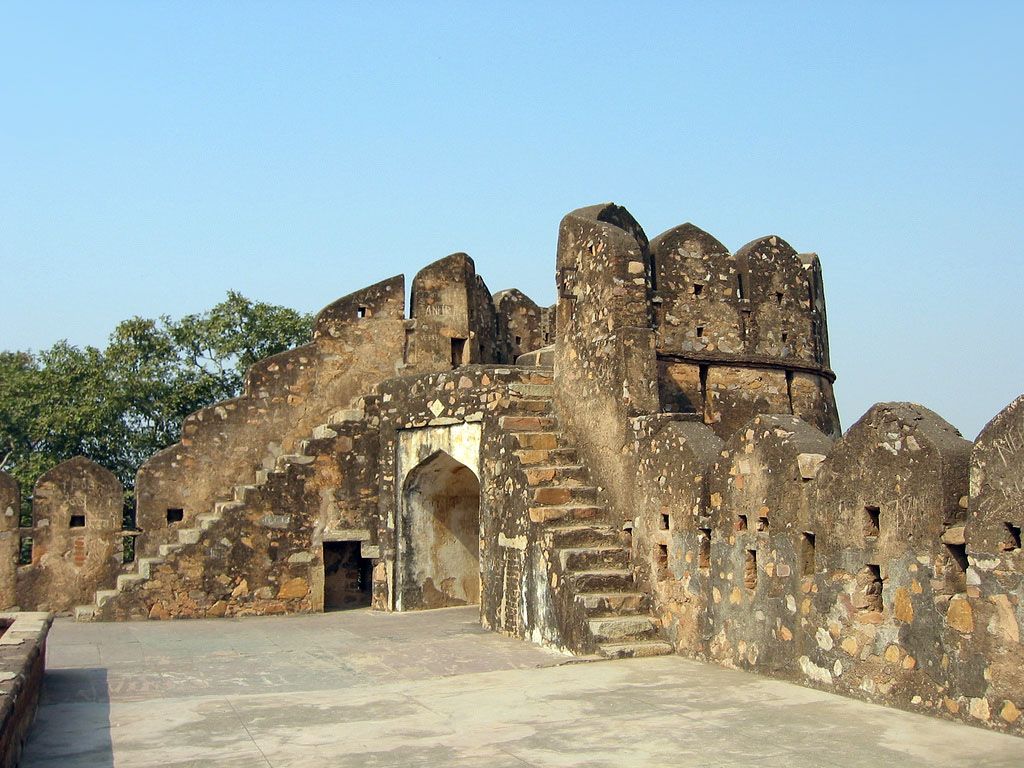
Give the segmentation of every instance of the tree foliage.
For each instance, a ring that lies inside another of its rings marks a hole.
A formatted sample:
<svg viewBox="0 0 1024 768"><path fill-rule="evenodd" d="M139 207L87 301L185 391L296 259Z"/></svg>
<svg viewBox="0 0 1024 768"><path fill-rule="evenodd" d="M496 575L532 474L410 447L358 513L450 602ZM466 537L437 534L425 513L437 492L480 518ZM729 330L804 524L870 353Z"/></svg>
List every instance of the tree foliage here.
<svg viewBox="0 0 1024 768"><path fill-rule="evenodd" d="M312 318L284 307L249 300L231 291L225 300L205 313L189 315L175 321L165 315L156 320L134 317L117 325L105 349L79 348L62 341L41 352L0 352L0 468L16 477L26 497L40 475L68 458L81 454L112 470L130 491L139 466L153 453L179 440L182 419L204 406L241 394L247 368L257 360L309 341Z"/></svg>

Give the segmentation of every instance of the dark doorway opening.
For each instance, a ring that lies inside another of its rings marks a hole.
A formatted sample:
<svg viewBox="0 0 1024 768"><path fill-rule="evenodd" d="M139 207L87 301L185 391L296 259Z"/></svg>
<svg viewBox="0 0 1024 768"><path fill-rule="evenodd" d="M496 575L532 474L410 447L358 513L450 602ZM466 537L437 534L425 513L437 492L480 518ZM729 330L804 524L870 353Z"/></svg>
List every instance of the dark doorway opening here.
<svg viewBox="0 0 1024 768"><path fill-rule="evenodd" d="M324 611L339 610L366 607L371 604L372 588L372 563L370 559L361 557L359 541L336 541L323 543L324 581Z"/></svg>

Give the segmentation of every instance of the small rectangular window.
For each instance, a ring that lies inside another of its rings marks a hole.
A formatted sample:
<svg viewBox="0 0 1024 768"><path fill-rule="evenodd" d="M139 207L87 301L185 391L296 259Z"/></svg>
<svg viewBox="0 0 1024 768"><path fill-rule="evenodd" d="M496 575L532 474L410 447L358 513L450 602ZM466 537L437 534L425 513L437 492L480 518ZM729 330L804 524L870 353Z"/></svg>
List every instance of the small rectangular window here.
<svg viewBox="0 0 1024 768"><path fill-rule="evenodd" d="M466 340L465 338L451 338L451 364L453 368L457 367L463 364Z"/></svg>
<svg viewBox="0 0 1024 768"><path fill-rule="evenodd" d="M703 337L704 330L704 326L696 326L696 336L699 338Z"/></svg>
<svg viewBox="0 0 1024 768"><path fill-rule="evenodd" d="M520 336L516 335L514 338L514 342L516 346L520 346L522 342L522 340Z"/></svg>
<svg viewBox="0 0 1024 768"><path fill-rule="evenodd" d="M815 572L815 535L810 532L804 532L801 537L800 544L800 554L801 576L813 576Z"/></svg>
<svg viewBox="0 0 1024 768"><path fill-rule="evenodd" d="M757 561L756 550L746 550L744 573L744 582L745 586L748 590L752 590L756 589L757 583Z"/></svg>
<svg viewBox="0 0 1024 768"><path fill-rule="evenodd" d="M738 515L736 525L736 531L744 531L748 530L748 523L746 515Z"/></svg>
<svg viewBox="0 0 1024 768"><path fill-rule="evenodd" d="M711 552L711 530L708 528L701 528L699 531L699 549L698 564L699 568L706 570L710 568Z"/></svg>
<svg viewBox="0 0 1024 768"><path fill-rule="evenodd" d="M865 506L864 511L864 536L867 538L877 538L880 533L880 511L879 507L873 506Z"/></svg>
<svg viewBox="0 0 1024 768"><path fill-rule="evenodd" d="M867 563L858 575L857 582L861 591L858 608L863 612L881 612L883 608L883 581L878 564Z"/></svg>
<svg viewBox="0 0 1024 768"><path fill-rule="evenodd" d="M767 516L759 516L757 524L757 530L761 532L767 532L769 529L769 520Z"/></svg>
<svg viewBox="0 0 1024 768"><path fill-rule="evenodd" d="M670 524L670 515L667 513L662 513L660 516L660 530L669 530Z"/></svg>
<svg viewBox="0 0 1024 768"><path fill-rule="evenodd" d="M659 580L667 579L668 575L668 546L665 544L659 544L656 548L656 562L657 576Z"/></svg>
<svg viewBox="0 0 1024 768"><path fill-rule="evenodd" d="M359 306L357 309L357 318L362 319L371 316L368 307L364 306Z"/></svg>
<svg viewBox="0 0 1024 768"><path fill-rule="evenodd" d="M135 561L135 536L126 536L122 538L122 563L127 564Z"/></svg>
<svg viewBox="0 0 1024 768"><path fill-rule="evenodd" d="M1005 525L1007 537L1003 546L1003 551L1012 551L1021 549L1021 527L1006 521Z"/></svg>
<svg viewBox="0 0 1024 768"><path fill-rule="evenodd" d="M693 296L697 297L701 296L704 286L704 285L698 283L694 283L693 288Z"/></svg>
<svg viewBox="0 0 1024 768"><path fill-rule="evenodd" d="M776 295L776 301L778 305L781 305L783 301L784 295L782 292L776 292L775 297Z"/></svg>
<svg viewBox="0 0 1024 768"><path fill-rule="evenodd" d="M183 520L183 509L179 508L168 508L166 511L166 519L168 524L172 524L180 522Z"/></svg>
<svg viewBox="0 0 1024 768"><path fill-rule="evenodd" d="M72 515L70 519L69 527L74 528L85 527L86 523L86 518L84 514L78 515Z"/></svg>
<svg viewBox="0 0 1024 768"><path fill-rule="evenodd" d="M781 335L781 342L786 343L788 339L788 333L784 331Z"/></svg>

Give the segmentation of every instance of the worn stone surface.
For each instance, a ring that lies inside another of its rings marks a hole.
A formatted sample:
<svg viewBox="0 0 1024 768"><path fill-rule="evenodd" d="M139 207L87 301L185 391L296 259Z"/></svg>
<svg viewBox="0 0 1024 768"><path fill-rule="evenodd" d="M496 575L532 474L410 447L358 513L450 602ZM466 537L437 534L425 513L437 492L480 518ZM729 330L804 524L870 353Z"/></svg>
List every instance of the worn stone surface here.
<svg viewBox="0 0 1024 768"><path fill-rule="evenodd" d="M143 766L504 766L789 766L793 768L873 768L881 763L918 768L955 768L968 764L1010 768L1024 761L1024 741L676 657L638 659L620 663L564 664L565 656L481 630L473 607L401 614L349 611L317 616L119 625L81 625L58 620L51 633L46 694L24 755L23 768L139 768Z"/></svg>
<svg viewBox="0 0 1024 768"><path fill-rule="evenodd" d="M46 656L46 640L53 618L52 614L35 612L0 612L0 765L13 768L19 764L22 748L36 714L43 687Z"/></svg>
<svg viewBox="0 0 1024 768"><path fill-rule="evenodd" d="M649 241L629 211L612 203L573 210L560 223L556 258L557 304L543 310L514 288L491 295L468 255L455 253L424 267L412 282L410 317L404 316L403 278L396 277L341 299L321 312L310 344L254 365L243 397L205 409L186 420L182 442L151 459L139 474L140 559L134 564L84 572L67 566L76 553L67 530L54 538L38 514L33 565L0 565L0 591L33 606L76 607L80 619L167 619L308 613L369 603L383 613L477 603L482 626L578 655L615 657L678 654L783 678L815 688L1024 735L1021 546L1024 500L1024 405L1018 399L989 424L973 446L937 415L915 403L879 403L842 434L834 400L821 263L773 234L733 252L690 223ZM117 490L94 482L87 519ZM14 554L19 534L5 518L0 547ZM0 509L17 507L17 491L0 481ZM50 483L36 501L40 511L54 498Z"/></svg>
<svg viewBox="0 0 1024 768"><path fill-rule="evenodd" d="M18 570L15 605L41 611L65 611L91 599L97 585L111 584L121 571L123 556L122 520L124 504L123 486L110 471L83 457L77 457L61 463L40 477L33 492L32 530L24 533L31 538L31 564Z"/></svg>

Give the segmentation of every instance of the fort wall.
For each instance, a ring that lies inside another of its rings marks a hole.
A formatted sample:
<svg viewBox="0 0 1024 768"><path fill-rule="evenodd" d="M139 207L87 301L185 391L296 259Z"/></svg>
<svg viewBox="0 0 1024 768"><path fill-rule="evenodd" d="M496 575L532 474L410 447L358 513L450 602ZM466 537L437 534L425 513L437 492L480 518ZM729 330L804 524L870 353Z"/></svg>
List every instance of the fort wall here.
<svg viewBox="0 0 1024 768"><path fill-rule="evenodd" d="M188 418L181 443L156 456L140 471L138 519L145 540L138 563L122 568L118 558L121 489L106 471L76 458L39 480L32 530L17 530L18 489L0 474L0 594L27 607L63 609L100 588L81 616L105 619L215 617L316 611L364 602L380 610L413 610L478 602L484 626L579 654L642 655L670 651L860 698L1024 735L1021 630L1024 620L1024 397L995 416L973 445L934 412L912 403L878 403L842 434L833 397L821 263L775 236L761 237L732 254L712 236L687 223L650 241L626 209L608 203L573 211L559 225L556 307L543 309L514 289L491 296L468 255L454 254L425 267L413 281L410 319L404 319L401 277L352 294L321 312L311 344L254 365L243 396ZM20 538L33 538L32 564L13 568ZM509 364L517 358L553 368Z"/></svg>

